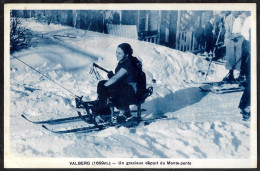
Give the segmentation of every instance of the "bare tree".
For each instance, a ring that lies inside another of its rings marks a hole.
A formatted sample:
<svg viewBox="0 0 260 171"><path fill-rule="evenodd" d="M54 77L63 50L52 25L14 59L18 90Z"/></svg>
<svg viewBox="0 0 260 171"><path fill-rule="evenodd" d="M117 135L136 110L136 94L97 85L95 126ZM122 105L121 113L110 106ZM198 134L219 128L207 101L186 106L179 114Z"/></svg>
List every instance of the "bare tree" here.
<svg viewBox="0 0 260 171"><path fill-rule="evenodd" d="M31 39L31 35L32 36L29 30L24 28L25 27L21 27L21 22L18 17L15 17L11 19L10 34L10 49L11 53L24 47L27 46Z"/></svg>

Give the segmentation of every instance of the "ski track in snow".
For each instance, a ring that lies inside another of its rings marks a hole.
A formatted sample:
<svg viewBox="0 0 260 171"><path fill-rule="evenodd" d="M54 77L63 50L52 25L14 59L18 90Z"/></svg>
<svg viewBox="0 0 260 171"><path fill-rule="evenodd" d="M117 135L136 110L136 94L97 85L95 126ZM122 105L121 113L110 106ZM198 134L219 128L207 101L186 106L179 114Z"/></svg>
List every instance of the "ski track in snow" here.
<svg viewBox="0 0 260 171"><path fill-rule="evenodd" d="M146 126L141 124L134 128L127 128L123 127L117 128L111 127L98 132L69 134L54 134L45 130L40 125L32 124L21 117L22 113L33 120L44 120L68 117L77 115L75 108L74 96L54 83L29 68L14 58L10 58L10 133L11 151L18 156L57 157L112 158L210 158L214 159L233 158L249 158L250 154L250 122L241 122L241 116L237 107L242 93L214 94L199 91L198 85L186 84L182 80L204 81L205 77L198 71L207 71L208 63L191 53L179 51L150 43L118 37L77 29L72 29L68 27L53 25L45 25L28 20L23 22L28 28L34 31L35 37L31 47L12 54L19 58L77 95L84 95L84 100L96 100L96 86L98 82L95 77L89 73L93 61L110 70L114 70L116 63L115 52L117 45L125 41L132 45L135 54L143 63L144 70L147 74L147 82L154 87L154 94L146 100L142 107L148 110L142 115L143 119L169 117L155 121ZM216 81L221 80L227 72L224 67L213 64L207 80ZM88 126L84 121L48 126L53 129L74 128ZM54 39L55 34L63 35L72 34L78 38L72 39L66 38ZM106 79L106 75L100 71L102 79ZM156 79L156 84L152 84L152 79Z"/></svg>

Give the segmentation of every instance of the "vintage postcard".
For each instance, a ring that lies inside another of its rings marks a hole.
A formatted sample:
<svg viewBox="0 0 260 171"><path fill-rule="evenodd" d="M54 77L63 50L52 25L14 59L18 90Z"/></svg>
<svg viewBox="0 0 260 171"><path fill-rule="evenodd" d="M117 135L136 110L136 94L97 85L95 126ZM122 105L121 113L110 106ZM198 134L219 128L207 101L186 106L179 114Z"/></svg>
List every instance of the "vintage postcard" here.
<svg viewBox="0 0 260 171"><path fill-rule="evenodd" d="M4 168L11 168L257 168L257 161L256 48L256 3L190 4L167 3L127 4L4 4L4 28L4 76L4 122Z"/></svg>

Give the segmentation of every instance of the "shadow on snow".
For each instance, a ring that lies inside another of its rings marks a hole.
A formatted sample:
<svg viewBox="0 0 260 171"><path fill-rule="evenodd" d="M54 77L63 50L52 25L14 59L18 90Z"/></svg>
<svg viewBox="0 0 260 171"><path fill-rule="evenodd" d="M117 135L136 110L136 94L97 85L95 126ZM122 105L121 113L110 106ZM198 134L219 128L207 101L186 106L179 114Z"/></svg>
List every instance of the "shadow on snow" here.
<svg viewBox="0 0 260 171"><path fill-rule="evenodd" d="M144 108L146 108L148 112L152 113L153 112L154 117L159 118L161 118L165 116L163 115L169 112L174 112L183 108L189 106L198 102L209 93L207 92L203 92L197 87L189 87L191 88L182 89L177 91L173 93L167 94L166 96L157 98L150 101L148 101L143 104Z"/></svg>

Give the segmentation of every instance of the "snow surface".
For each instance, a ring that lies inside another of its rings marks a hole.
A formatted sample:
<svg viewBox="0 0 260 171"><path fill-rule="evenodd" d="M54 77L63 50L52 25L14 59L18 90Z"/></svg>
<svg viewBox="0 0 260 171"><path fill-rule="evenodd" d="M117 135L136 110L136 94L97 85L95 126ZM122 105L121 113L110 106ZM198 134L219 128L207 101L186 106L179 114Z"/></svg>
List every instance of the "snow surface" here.
<svg viewBox="0 0 260 171"><path fill-rule="evenodd" d="M199 91L198 85L186 83L182 80L205 81L205 76L201 75L208 70L208 62L189 52L183 52L155 44L104 34L51 24L45 25L29 20L23 20L24 26L33 31L34 37L30 48L12 54L49 77L78 96L84 95L83 100L96 100L96 88L98 81L95 76L89 73L93 62L98 64L109 70L114 70L117 64L115 53L117 46L124 42L130 43L134 51L134 56L138 57L143 63L143 68L147 75L148 84L154 87L154 92L141 107L148 110L142 114L142 119L167 117L145 126L141 124L131 129L123 127L118 128L112 127L98 132L69 134L56 134L49 132L38 125L29 122L22 118L22 114L33 120L43 120L68 117L77 115L75 108L74 95L29 68L13 57L10 60L10 142L11 152L18 156L25 157L69 157L92 158L160 158L223 159L248 159L250 155L250 121L243 122L238 106L242 93L214 94ZM213 63L207 81L220 81L227 73L224 67ZM75 128L88 126L84 121L48 126L52 129ZM76 38L66 38L58 35L74 36ZM100 71L102 79L106 79L106 75ZM156 83L152 83L152 79L156 79Z"/></svg>

